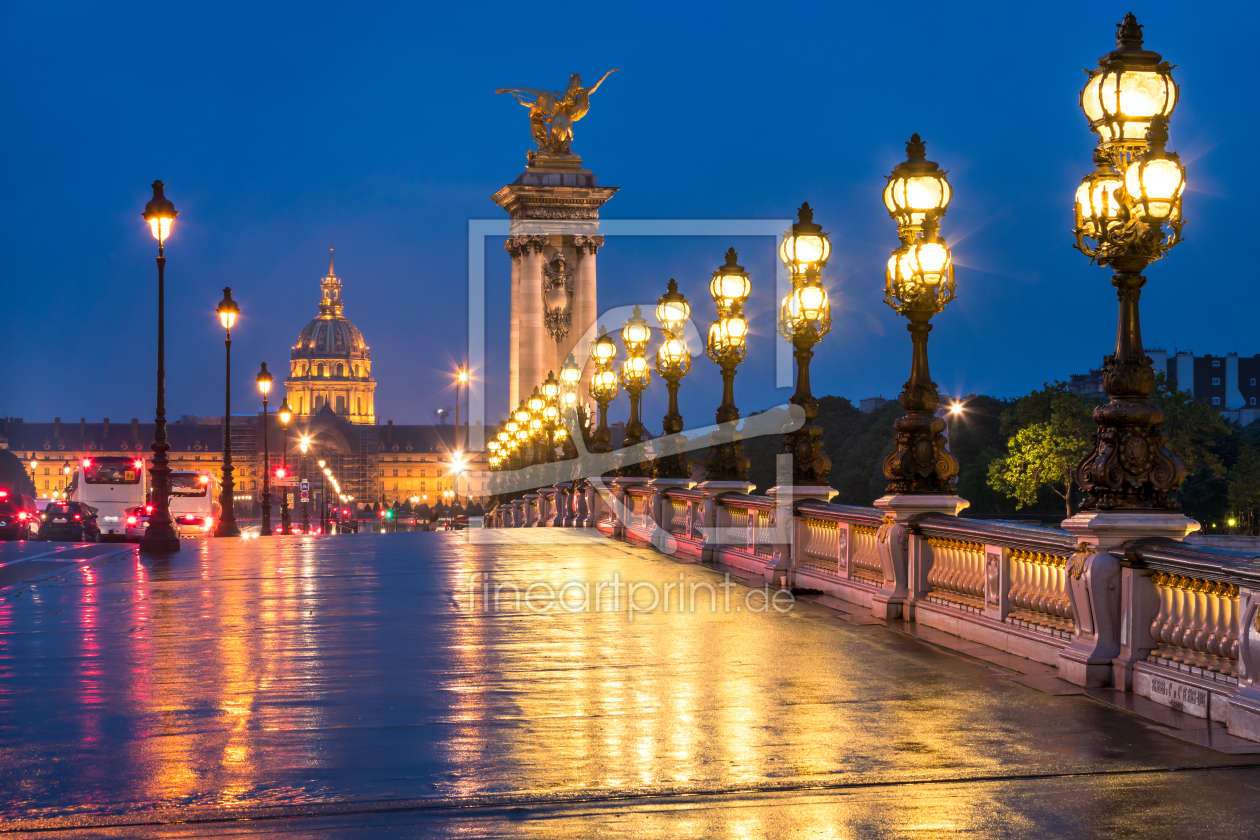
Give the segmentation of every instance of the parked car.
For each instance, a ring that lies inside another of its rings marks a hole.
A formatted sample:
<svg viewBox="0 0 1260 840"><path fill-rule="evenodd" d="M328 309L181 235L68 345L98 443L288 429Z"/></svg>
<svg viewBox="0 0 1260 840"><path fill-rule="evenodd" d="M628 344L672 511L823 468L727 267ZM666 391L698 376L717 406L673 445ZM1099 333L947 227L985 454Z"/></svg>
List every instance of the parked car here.
<svg viewBox="0 0 1260 840"><path fill-rule="evenodd" d="M32 496L0 490L0 539L9 540L30 540L38 535L41 522L37 505Z"/></svg>
<svg viewBox="0 0 1260 840"><path fill-rule="evenodd" d="M101 539L97 515L97 509L81 502L67 501L58 501L48 505L41 517L40 540L61 540L91 542L97 542Z"/></svg>
<svg viewBox="0 0 1260 840"><path fill-rule="evenodd" d="M125 511L124 536L127 541L139 541L143 536L147 527L149 516L152 512L152 505L141 505L129 508Z"/></svg>

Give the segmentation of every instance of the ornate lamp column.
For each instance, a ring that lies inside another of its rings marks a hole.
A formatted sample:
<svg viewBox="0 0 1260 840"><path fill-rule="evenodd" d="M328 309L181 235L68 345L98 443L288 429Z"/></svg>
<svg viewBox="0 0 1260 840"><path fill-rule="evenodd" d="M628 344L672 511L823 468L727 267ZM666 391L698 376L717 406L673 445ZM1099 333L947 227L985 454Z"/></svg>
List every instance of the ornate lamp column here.
<svg viewBox="0 0 1260 840"><path fill-rule="evenodd" d="M931 328L930 319L955 297L954 273L949 250L938 234L939 219L945 212L952 194L944 171L926 158L926 146L916 133L906 145L908 159L894 168L884 192L884 204L897 225L901 245L892 253L886 274L885 297L888 305L908 318L913 347L911 372L900 398L907 415L896 421L896 449L883 463L884 474L889 480L887 494L874 503L886 512L876 542L884 571L884 583L871 601L874 615L894 619L921 594L910 587L907 551L908 519L926 512L954 515L969 504L955 493L958 463L947 447L945 421L935 415L940 399L928 367L927 341Z"/></svg>
<svg viewBox="0 0 1260 840"><path fill-rule="evenodd" d="M141 550L155 552L178 551L180 547L178 536L174 529L169 510L171 491L167 453L170 448L167 438L165 410L164 313L164 242L168 237L178 212L164 195L164 185L160 180L152 183L153 197L146 205L143 215L159 245L157 260L158 278L158 331L157 398L154 441L151 447L154 455L150 472L152 486L151 495L153 510L149 517L148 525L141 540Z"/></svg>
<svg viewBox="0 0 1260 840"><path fill-rule="evenodd" d="M274 378L267 370L266 363L262 363L261 370L256 379L259 389L263 396L263 407L262 434L264 446L263 495L262 493L260 536L272 536L270 516L271 505L270 498L270 481L269 452L267 420L267 397Z"/></svg>
<svg viewBox="0 0 1260 840"><path fill-rule="evenodd" d="M793 485L802 488L823 488L827 486L831 462L821 444L822 429L814 422L818 413L818 403L811 390L809 368L814 346L831 330L830 301L821 281L821 270L826 265L831 249L827 235L813 220L813 211L806 202L798 211L798 221L784 236L779 253L792 278L793 289L781 303L778 328L781 335L793 345L797 369L796 391L789 401L803 410L806 420L801 428L784 436L782 453L793 456ZM824 495L828 500L835 492L825 491Z"/></svg>
<svg viewBox="0 0 1260 840"><path fill-rule="evenodd" d="M285 483L281 488L282 503L281 507L282 535L292 535L290 512L288 501L289 476L287 468L287 430L288 424L292 417L292 412L285 396L279 409L277 415L282 424L282 460L281 475L285 478Z"/></svg>
<svg viewBox="0 0 1260 840"><path fill-rule="evenodd" d="M691 355L685 340L685 330L690 318L690 302L679 292L676 281L670 278L667 288L667 292L658 299L655 315L663 333L663 342L657 353L656 370L666 381L668 396L668 407L662 423L663 433L668 436L680 434L684 428L683 419L678 409L677 396L680 383L691 367ZM691 464L684 450L674 454L657 456L654 472L657 479L686 480L690 484Z"/></svg>
<svg viewBox="0 0 1260 840"><path fill-rule="evenodd" d="M1151 360L1145 354L1140 333L1139 298L1146 279L1141 272L1181 241L1181 201L1186 176L1177 154L1167 152L1167 120L1176 105L1178 91L1169 67L1158 53L1142 49L1141 27L1130 13L1117 28L1117 49L1102 57L1082 92L1080 103L1101 141L1094 155L1095 167L1077 190L1075 206L1075 245L1096 264L1114 269L1112 283L1119 292L1119 321L1114 352L1104 360L1103 384L1111 402L1095 409L1095 449L1080 465L1076 478L1085 495L1081 511L1174 511L1180 507L1172 496L1185 478L1185 468L1165 446L1168 436L1162 431L1163 411L1147 402L1156 382Z"/></svg>
<svg viewBox="0 0 1260 840"><path fill-rule="evenodd" d="M607 335L605 328L601 326L599 338L592 344L591 355L596 367L588 386L588 392L598 405L598 424L593 436L592 453L604 454L612 451L610 431L607 424L607 406L619 393L618 375L610 368L618 352L613 339Z"/></svg>
<svg viewBox="0 0 1260 840"><path fill-rule="evenodd" d="M1100 141L1094 155L1095 168L1077 189L1075 205L1075 245L1095 263L1112 269L1120 305L1115 351L1104 359L1103 385L1111 401L1095 409L1094 449L1077 468L1076 481L1086 495L1079 513L1061 524L1080 542L1067 574L1068 593L1077 621L1073 641L1060 656L1059 675L1073 684L1131 686L1136 647L1122 647L1116 615L1122 571L1112 551L1133 537L1166 537L1180 539L1200 526L1179 512L1173 495L1185 478L1185 467L1166 447L1168 436L1161 428L1165 413L1147 400L1155 387L1155 372L1144 350L1140 331L1139 298L1146 279L1141 272L1180 242L1185 171L1176 154L1166 151L1168 122L1179 96L1169 65L1158 53L1143 48L1142 28L1131 13L1117 27L1117 48L1101 58L1082 92L1081 105ZM1260 721L1260 702L1247 713Z"/></svg>
<svg viewBox="0 0 1260 840"><path fill-rule="evenodd" d="M561 425L557 432L559 442L563 448L563 458L572 463L568 473L567 492L563 517L557 519L557 525L568 527L578 524L586 516L585 485L575 437L583 434L579 412L579 389L582 373L573 354L569 355L561 370L559 404Z"/></svg>
<svg viewBox="0 0 1260 840"><path fill-rule="evenodd" d="M234 503L234 480L231 453L231 413L230 408L231 374L230 352L232 343L230 331L239 313L239 305L231 298L231 288L224 288L224 298L218 306L217 312L226 333L225 344L226 351L225 378L224 452L220 501L221 513L215 531L215 537L239 537L241 532L235 520Z"/></svg>
<svg viewBox="0 0 1260 840"><path fill-rule="evenodd" d="M742 313L743 305L752 291L748 273L737 262L738 256L734 248L727 250L725 264L713 273L710 289L718 314L709 331L706 355L720 366L723 383L722 401L716 413L716 423L728 425L733 440L713 445L705 458L706 481L735 482L746 485L749 460L744 454L735 426L740 416L733 397L733 383L738 366L744 359L747 325Z"/></svg>
<svg viewBox="0 0 1260 840"><path fill-rule="evenodd" d="M651 330L642 314L640 307L636 305L631 318L627 320L622 329L622 337L628 356L621 369L621 385L626 390L630 404L630 415L625 427L626 434L622 444L623 450L641 444L644 431L640 410L642 392L651 384L651 370L645 358L646 347L651 337ZM651 468L642 462L622 463L618 473L622 477L640 477Z"/></svg>

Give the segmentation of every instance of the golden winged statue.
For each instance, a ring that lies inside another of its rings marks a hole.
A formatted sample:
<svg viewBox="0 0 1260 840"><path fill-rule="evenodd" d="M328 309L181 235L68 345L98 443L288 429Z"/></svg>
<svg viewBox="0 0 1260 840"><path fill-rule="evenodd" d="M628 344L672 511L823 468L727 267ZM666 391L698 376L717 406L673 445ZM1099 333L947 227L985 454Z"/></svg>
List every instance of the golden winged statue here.
<svg viewBox="0 0 1260 840"><path fill-rule="evenodd" d="M583 86L580 74L571 74L569 84L563 92L529 88L504 88L495 90L496 94L509 93L522 105L529 109L531 138L537 143L538 152L561 155L571 155L570 146L573 136L573 124L585 116L589 112L590 97L610 75L619 69L607 71L599 81L589 88Z"/></svg>

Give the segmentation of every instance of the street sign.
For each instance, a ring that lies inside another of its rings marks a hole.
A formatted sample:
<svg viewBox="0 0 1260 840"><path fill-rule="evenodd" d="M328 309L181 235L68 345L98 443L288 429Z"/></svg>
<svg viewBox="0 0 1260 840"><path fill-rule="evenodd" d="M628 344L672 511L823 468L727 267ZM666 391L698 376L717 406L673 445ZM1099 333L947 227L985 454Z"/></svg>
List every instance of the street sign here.
<svg viewBox="0 0 1260 840"><path fill-rule="evenodd" d="M274 487L297 486L297 476L276 476L272 478L271 485Z"/></svg>
<svg viewBox="0 0 1260 840"><path fill-rule="evenodd" d="M305 502L309 502L309 483L307 479L302 479L300 485L301 501Z"/></svg>

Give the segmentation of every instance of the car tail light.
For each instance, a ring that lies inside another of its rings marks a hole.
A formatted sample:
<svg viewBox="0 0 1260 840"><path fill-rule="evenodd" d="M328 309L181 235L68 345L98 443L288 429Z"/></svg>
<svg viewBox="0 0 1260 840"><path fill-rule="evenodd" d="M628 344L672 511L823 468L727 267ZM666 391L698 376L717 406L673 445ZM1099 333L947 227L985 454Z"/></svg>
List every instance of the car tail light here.
<svg viewBox="0 0 1260 840"><path fill-rule="evenodd" d="M149 506L146 506L146 513L147 515L151 515L153 511L153 507L151 505L147 505Z"/></svg>
<svg viewBox="0 0 1260 840"><path fill-rule="evenodd" d="M21 521L25 521L29 515L25 512L20 512L18 515L18 519Z"/></svg>
<svg viewBox="0 0 1260 840"><path fill-rule="evenodd" d="M138 470L143 468L143 461L138 459L133 462L133 466Z"/></svg>
<svg viewBox="0 0 1260 840"><path fill-rule="evenodd" d="M81 515L79 514L74 514L74 515L73 519L77 521L81 519Z"/></svg>
<svg viewBox="0 0 1260 840"><path fill-rule="evenodd" d="M4 490L0 490L0 498L4 498L8 496L8 492Z"/></svg>
<svg viewBox="0 0 1260 840"><path fill-rule="evenodd" d="M137 524L137 518L134 516L129 516L127 519L127 524L132 525Z"/></svg>

